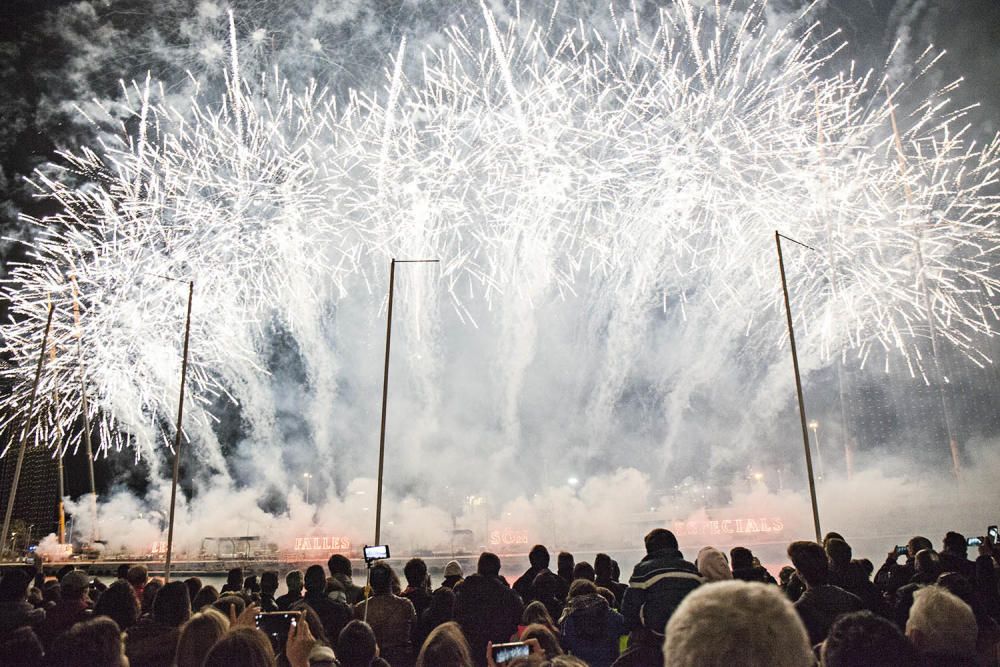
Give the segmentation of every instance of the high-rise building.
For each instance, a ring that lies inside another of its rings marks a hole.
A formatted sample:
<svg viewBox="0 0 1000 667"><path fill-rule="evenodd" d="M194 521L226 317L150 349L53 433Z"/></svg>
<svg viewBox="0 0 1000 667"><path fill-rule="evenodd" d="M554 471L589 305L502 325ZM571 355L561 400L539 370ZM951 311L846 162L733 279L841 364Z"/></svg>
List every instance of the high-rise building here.
<svg viewBox="0 0 1000 667"><path fill-rule="evenodd" d="M22 522L23 527L30 530L30 538L36 542L50 533L58 533L58 463L53 457L53 451L39 446L30 446L26 449L12 515L12 524ZM16 443L0 461L0 512L5 512L13 483L18 453ZM18 550L25 548L29 534L15 536L13 543Z"/></svg>

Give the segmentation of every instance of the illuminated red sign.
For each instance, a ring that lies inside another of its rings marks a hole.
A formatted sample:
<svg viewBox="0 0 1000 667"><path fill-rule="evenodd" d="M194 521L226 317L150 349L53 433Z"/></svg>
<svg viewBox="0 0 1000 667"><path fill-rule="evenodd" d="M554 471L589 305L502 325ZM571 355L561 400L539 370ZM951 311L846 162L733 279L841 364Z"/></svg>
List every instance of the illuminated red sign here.
<svg viewBox="0 0 1000 667"><path fill-rule="evenodd" d="M351 542L350 538L343 536L310 536L308 537L299 537L295 538L294 547L294 551L314 551L318 550L327 551L349 551L351 547Z"/></svg>
<svg viewBox="0 0 1000 667"><path fill-rule="evenodd" d="M489 539L491 546L500 546L523 545L528 544L528 535L526 531L506 529L496 530L490 532Z"/></svg>
<svg viewBox="0 0 1000 667"><path fill-rule="evenodd" d="M688 535L745 535L759 533L780 533L784 527L783 520L779 517L764 517L762 518L744 518L715 520L683 521L675 521L672 526L672 530L677 536Z"/></svg>

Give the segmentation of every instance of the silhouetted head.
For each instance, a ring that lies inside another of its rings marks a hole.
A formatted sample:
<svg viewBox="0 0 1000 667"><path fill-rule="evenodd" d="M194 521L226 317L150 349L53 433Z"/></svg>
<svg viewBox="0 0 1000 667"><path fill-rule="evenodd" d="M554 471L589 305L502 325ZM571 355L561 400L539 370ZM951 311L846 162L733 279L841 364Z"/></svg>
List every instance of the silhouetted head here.
<svg viewBox="0 0 1000 667"><path fill-rule="evenodd" d="M138 621L140 610L133 589L126 580L115 580L100 597L94 607L94 616L106 616L114 620L122 631L127 630Z"/></svg>
<svg viewBox="0 0 1000 667"><path fill-rule="evenodd" d="M287 573L285 579L287 589L289 593L300 593L303 587L303 583L304 579L302 571L295 569L297 570L292 570Z"/></svg>
<svg viewBox="0 0 1000 667"><path fill-rule="evenodd" d="M916 553L924 549L933 549L932 543L928 538L921 536L914 536L907 542L907 554L908 558L913 559Z"/></svg>
<svg viewBox="0 0 1000 667"><path fill-rule="evenodd" d="M152 608L153 618L156 622L173 627L179 627L188 620L191 614L191 603L186 585L181 581L172 581L160 588L154 600Z"/></svg>
<svg viewBox="0 0 1000 667"><path fill-rule="evenodd" d="M227 576L227 585L237 589L242 589L244 578L243 569L239 567L229 569Z"/></svg>
<svg viewBox="0 0 1000 667"><path fill-rule="evenodd" d="M307 592L316 592L320 593L325 591L326 587L326 576L323 568L319 565L311 565L306 570L304 578L304 586Z"/></svg>
<svg viewBox="0 0 1000 667"><path fill-rule="evenodd" d="M489 552L483 552L480 556L477 565L477 572L481 575L491 577L498 577L501 569L501 563L499 558L496 554Z"/></svg>
<svg viewBox="0 0 1000 667"><path fill-rule="evenodd" d="M827 638L822 645L821 654L823 667L854 667L871 664L877 655L877 664L887 667L908 667L917 665L916 654L912 646L900 630L891 622L868 611L861 611L843 615L837 619L831 627Z"/></svg>
<svg viewBox="0 0 1000 667"><path fill-rule="evenodd" d="M915 572L932 577L936 577L940 572L940 562L939 555L931 549L922 549L915 554L913 561Z"/></svg>
<svg viewBox="0 0 1000 667"><path fill-rule="evenodd" d="M375 634L368 624L359 620L353 620L344 627L336 641L335 653L341 667L368 667L377 654L377 646Z"/></svg>
<svg viewBox="0 0 1000 667"><path fill-rule="evenodd" d="M825 541L825 550L829 560L837 569L846 569L850 564L852 557L852 549L848 543L838 538L831 538Z"/></svg>
<svg viewBox="0 0 1000 667"><path fill-rule="evenodd" d="M242 667L273 667L275 663L275 656L269 639L264 633L256 628L246 627L237 627L231 629L217 642L211 648L203 663L205 667L226 667L238 665Z"/></svg>
<svg viewBox="0 0 1000 667"><path fill-rule="evenodd" d="M0 580L0 601L7 601L12 602L26 599L28 586L31 582L31 578L23 569L17 568L15 569L7 569Z"/></svg>
<svg viewBox="0 0 1000 667"><path fill-rule="evenodd" d="M540 544L533 546L529 553L529 562L533 568L548 568L550 561L550 556L548 550L544 545Z"/></svg>
<svg viewBox="0 0 1000 667"><path fill-rule="evenodd" d="M943 550L955 554L964 555L968 552L966 537L956 532L949 531L945 536L943 542Z"/></svg>
<svg viewBox="0 0 1000 667"><path fill-rule="evenodd" d="M260 589L262 593L272 596L275 594L279 586L278 571L269 570L262 573L260 580Z"/></svg>
<svg viewBox="0 0 1000 667"><path fill-rule="evenodd" d="M374 594L379 595L388 595L392 593L392 586L394 575L390 566L386 562L379 561L372 566L370 572L370 583ZM307 590L308 588L308 571L307 573Z"/></svg>
<svg viewBox="0 0 1000 667"><path fill-rule="evenodd" d="M127 581L137 590L143 587L148 582L148 569L143 565L136 565L129 568L126 577Z"/></svg>
<svg viewBox="0 0 1000 667"><path fill-rule="evenodd" d="M592 582L596 580L595 570L591 564L585 561L581 561L575 565L573 572L573 579L576 580L583 579Z"/></svg>
<svg viewBox="0 0 1000 667"><path fill-rule="evenodd" d="M821 546L815 542L803 541L791 542L788 548L787 553L800 577L809 588L827 584L829 575L829 565L826 554Z"/></svg>
<svg viewBox="0 0 1000 667"><path fill-rule="evenodd" d="M558 574L565 579L571 580L575 562L573 554L563 551L558 554L557 559L557 566Z"/></svg>
<svg viewBox="0 0 1000 667"><path fill-rule="evenodd" d="M458 667L475 664L471 655L471 650L461 629L455 621L439 625L428 636L420 650L415 667Z"/></svg>
<svg viewBox="0 0 1000 667"><path fill-rule="evenodd" d="M421 588L426 586L428 575L428 570L425 561L419 558L412 558L404 565L404 575L409 586L416 588Z"/></svg>
<svg viewBox="0 0 1000 667"><path fill-rule="evenodd" d="M75 624L68 631L57 637L47 657L47 663L53 667L74 667L78 665L86 665L90 667L120 667L125 663L124 648L121 630L114 621L106 617L100 617Z"/></svg>
<svg viewBox="0 0 1000 667"><path fill-rule="evenodd" d="M730 559L732 570L743 569L750 569L753 565L753 553L748 549L741 546L731 548L730 553Z"/></svg>
<svg viewBox="0 0 1000 667"><path fill-rule="evenodd" d="M333 554L328 560L328 569L331 576L342 575L350 577L352 574L352 568L350 560L341 554Z"/></svg>
<svg viewBox="0 0 1000 667"><path fill-rule="evenodd" d="M198 577L191 577L183 581L188 588L189 597L193 601L201 589L203 584Z"/></svg>
<svg viewBox="0 0 1000 667"><path fill-rule="evenodd" d="M212 605L219 599L219 594L217 590L214 586L209 585L202 588L195 597L192 603L192 607L193 611L198 611L207 606Z"/></svg>
<svg viewBox="0 0 1000 667"><path fill-rule="evenodd" d="M609 555L605 553L599 553L595 556L593 568L596 576L598 580L604 581L611 580L613 576L613 562Z"/></svg>
<svg viewBox="0 0 1000 667"><path fill-rule="evenodd" d="M126 579L131 566L127 564L120 564L116 570L116 574L117 578L122 579Z"/></svg>
<svg viewBox="0 0 1000 667"><path fill-rule="evenodd" d="M657 528L649 532L644 539L647 554L650 554L669 549L677 550L678 544L676 537L671 531L661 528Z"/></svg>

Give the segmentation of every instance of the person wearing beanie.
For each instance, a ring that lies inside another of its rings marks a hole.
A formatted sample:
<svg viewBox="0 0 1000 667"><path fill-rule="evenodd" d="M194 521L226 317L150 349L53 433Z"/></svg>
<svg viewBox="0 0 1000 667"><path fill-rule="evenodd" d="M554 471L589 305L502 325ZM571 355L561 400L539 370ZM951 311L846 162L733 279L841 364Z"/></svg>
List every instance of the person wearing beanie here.
<svg viewBox="0 0 1000 667"><path fill-rule="evenodd" d="M447 563L444 569L444 579L441 585L446 588L453 589L460 583L463 581L463 571L461 566L455 559Z"/></svg>
<svg viewBox="0 0 1000 667"><path fill-rule="evenodd" d="M88 594L91 579L83 570L72 570L64 575L61 581L61 600L47 612L45 622L39 629L38 636L44 647L48 649L57 637L78 622L86 620L90 617L93 605Z"/></svg>
<svg viewBox="0 0 1000 667"><path fill-rule="evenodd" d="M721 551L710 546L706 546L700 550L696 559L696 566L700 574L706 582L712 582L732 580L733 576L727 557Z"/></svg>

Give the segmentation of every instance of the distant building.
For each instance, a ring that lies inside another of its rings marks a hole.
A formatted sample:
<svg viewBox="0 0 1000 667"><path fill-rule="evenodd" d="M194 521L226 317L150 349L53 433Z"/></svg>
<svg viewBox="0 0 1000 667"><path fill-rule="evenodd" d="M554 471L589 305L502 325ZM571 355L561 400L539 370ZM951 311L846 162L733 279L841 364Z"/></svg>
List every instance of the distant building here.
<svg viewBox="0 0 1000 667"><path fill-rule="evenodd" d="M26 528L30 526L32 541L36 542L50 533L58 533L58 462L52 457L53 451L42 447L29 445L26 449L22 467L20 481L12 515L12 524L20 520ZM18 454L16 445L12 445L8 453L0 461L0 512L6 512L12 486ZM24 549L27 535L19 536L15 539L17 547Z"/></svg>

